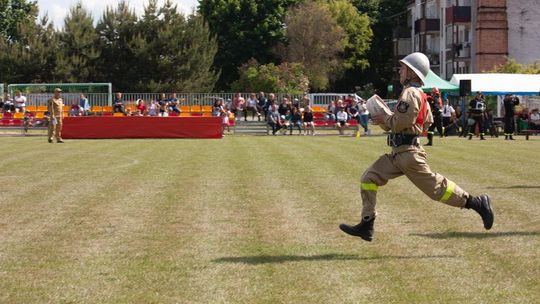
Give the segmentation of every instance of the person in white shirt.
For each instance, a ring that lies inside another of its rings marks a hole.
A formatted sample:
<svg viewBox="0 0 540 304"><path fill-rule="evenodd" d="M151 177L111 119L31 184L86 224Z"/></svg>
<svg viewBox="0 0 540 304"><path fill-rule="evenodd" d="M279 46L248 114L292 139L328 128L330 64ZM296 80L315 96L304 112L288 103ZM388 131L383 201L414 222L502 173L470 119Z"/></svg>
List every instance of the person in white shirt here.
<svg viewBox="0 0 540 304"><path fill-rule="evenodd" d="M246 102L246 106L244 109L244 117L247 122L247 113L249 110L252 114L252 120L254 120L255 113L258 117L259 122L260 120L261 114L259 113L258 108L258 100L255 93L251 93L250 96Z"/></svg>
<svg viewBox="0 0 540 304"><path fill-rule="evenodd" d="M20 112L24 113L26 105L26 97L22 95L22 94L20 91L16 91L16 95L14 98L14 105L17 112L17 108L19 112Z"/></svg>
<svg viewBox="0 0 540 304"><path fill-rule="evenodd" d="M339 107L339 109L337 113L336 114L336 127L338 128L340 136L344 134L344 130L348 124L347 125L348 115L346 111L345 113L344 107Z"/></svg>
<svg viewBox="0 0 540 304"><path fill-rule="evenodd" d="M452 127L451 126L455 119L455 111L453 107L449 103L448 99L445 99L444 105L442 111L442 115L443 131L445 138L448 134L448 130Z"/></svg>

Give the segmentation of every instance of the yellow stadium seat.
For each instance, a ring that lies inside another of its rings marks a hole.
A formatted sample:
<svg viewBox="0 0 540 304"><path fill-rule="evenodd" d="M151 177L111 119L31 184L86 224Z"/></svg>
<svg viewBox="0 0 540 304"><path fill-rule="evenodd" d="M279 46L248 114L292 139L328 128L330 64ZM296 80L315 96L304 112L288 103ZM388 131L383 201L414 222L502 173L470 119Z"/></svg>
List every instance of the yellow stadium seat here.
<svg viewBox="0 0 540 304"><path fill-rule="evenodd" d="M117 113L113 113L113 117L123 117L124 115L124 114L120 112L115 112Z"/></svg>
<svg viewBox="0 0 540 304"><path fill-rule="evenodd" d="M206 105L204 106L202 106L202 112L205 113L211 113L212 111L212 106Z"/></svg>
<svg viewBox="0 0 540 304"><path fill-rule="evenodd" d="M44 112L48 111L48 107L45 105L42 105L38 106L38 107L37 111Z"/></svg>
<svg viewBox="0 0 540 304"><path fill-rule="evenodd" d="M26 110L30 112L35 112L37 111L37 107L34 105L28 105L30 106L26 107Z"/></svg>
<svg viewBox="0 0 540 304"><path fill-rule="evenodd" d="M212 117L212 113L210 112L203 112L202 115L204 117Z"/></svg>
<svg viewBox="0 0 540 304"><path fill-rule="evenodd" d="M181 112L180 115L180 117L189 117L190 115L190 113L188 112Z"/></svg>
<svg viewBox="0 0 540 304"><path fill-rule="evenodd" d="M92 106L91 108L91 112L94 113L101 113L103 111L103 107L101 106Z"/></svg>
<svg viewBox="0 0 540 304"><path fill-rule="evenodd" d="M44 112L37 112L35 116L36 119L43 119L44 117Z"/></svg>
<svg viewBox="0 0 540 304"><path fill-rule="evenodd" d="M105 112L109 112L109 113L113 112L113 107L111 106L103 106L102 111Z"/></svg>
<svg viewBox="0 0 540 304"><path fill-rule="evenodd" d="M190 108L190 112L195 113L200 113L202 110L200 105L192 105Z"/></svg>
<svg viewBox="0 0 540 304"><path fill-rule="evenodd" d="M64 112L68 111L69 113L70 109L70 106L66 105L63 106L63 110Z"/></svg>
<svg viewBox="0 0 540 304"><path fill-rule="evenodd" d="M190 112L190 107L188 106L180 106L180 110L181 112L186 113Z"/></svg>
<svg viewBox="0 0 540 304"><path fill-rule="evenodd" d="M24 118L24 113L20 112L17 112L13 114L13 118L16 119L20 119Z"/></svg>

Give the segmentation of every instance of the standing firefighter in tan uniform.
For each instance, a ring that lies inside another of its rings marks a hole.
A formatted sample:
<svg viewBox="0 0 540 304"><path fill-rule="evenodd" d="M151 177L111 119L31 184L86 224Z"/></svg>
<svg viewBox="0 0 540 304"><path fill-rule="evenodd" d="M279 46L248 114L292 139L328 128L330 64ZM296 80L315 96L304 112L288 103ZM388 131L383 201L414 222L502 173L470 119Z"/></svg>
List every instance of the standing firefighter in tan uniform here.
<svg viewBox="0 0 540 304"><path fill-rule="evenodd" d="M401 60L400 82L405 86L395 110L391 115L380 115L372 118L376 124L380 125L384 130L389 131L388 143L392 148L392 152L382 156L370 167L365 171L361 179L361 194L363 205L360 223L354 226L345 224L339 226L342 231L348 234L359 237L367 241L372 241L374 230L374 221L377 215L375 208L378 188L384 185L391 179L404 175L408 177L418 188L432 199L456 207L472 209L479 213L482 218L485 229L489 229L493 226L494 217L489 196L485 195L477 196L471 196L457 185L443 176L432 172L426 162L426 153L419 143L419 136L432 121L425 94L421 91L421 87L430 68L428 59L423 53L412 53Z"/></svg>
<svg viewBox="0 0 540 304"><path fill-rule="evenodd" d="M48 126L48 142L51 143L53 142L53 134L59 144L64 142L61 137L62 126L63 114L63 101L61 95L62 90L56 87L54 97L47 101L48 110L50 114L50 120Z"/></svg>

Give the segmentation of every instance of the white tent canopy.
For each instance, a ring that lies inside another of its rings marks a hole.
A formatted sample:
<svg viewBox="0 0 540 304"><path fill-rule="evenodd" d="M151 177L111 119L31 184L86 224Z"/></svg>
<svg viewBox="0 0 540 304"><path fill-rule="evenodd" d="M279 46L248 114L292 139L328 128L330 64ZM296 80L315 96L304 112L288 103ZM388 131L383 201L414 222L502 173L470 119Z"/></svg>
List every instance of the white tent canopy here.
<svg viewBox="0 0 540 304"><path fill-rule="evenodd" d="M486 73L482 74L454 74L449 83L459 86L460 80L471 80L471 91L473 96L475 92L480 91L485 95L502 95L509 94L525 96L526 95L538 95L540 91L540 75L536 74L513 74L491 73Z"/></svg>

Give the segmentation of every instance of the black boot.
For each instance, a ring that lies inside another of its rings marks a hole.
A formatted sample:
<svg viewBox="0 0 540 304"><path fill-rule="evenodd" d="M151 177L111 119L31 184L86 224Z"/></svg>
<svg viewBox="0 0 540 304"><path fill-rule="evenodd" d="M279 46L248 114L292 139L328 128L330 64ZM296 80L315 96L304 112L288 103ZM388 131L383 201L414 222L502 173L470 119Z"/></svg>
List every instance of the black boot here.
<svg viewBox="0 0 540 304"><path fill-rule="evenodd" d="M472 134L469 134L468 139L468 140L472 140Z"/></svg>
<svg viewBox="0 0 540 304"><path fill-rule="evenodd" d="M465 208L474 210L479 213L483 221L484 227L487 230L491 229L494 221L494 214L491 207L490 199L488 195L474 196L476 197L469 196L466 203Z"/></svg>
<svg viewBox="0 0 540 304"><path fill-rule="evenodd" d="M485 136L481 134L480 136L480 140L487 140L483 137Z"/></svg>
<svg viewBox="0 0 540 304"><path fill-rule="evenodd" d="M512 140L514 140L512 135L509 135L509 139Z"/></svg>
<svg viewBox="0 0 540 304"><path fill-rule="evenodd" d="M374 223L375 217L373 217L369 220L365 221L364 219L358 224L354 226L349 225L345 224L340 224L339 227L342 231L348 234L353 236L357 236L367 241L372 241L373 239L374 227Z"/></svg>
<svg viewBox="0 0 540 304"><path fill-rule="evenodd" d="M505 135L505 140L508 140L508 135Z"/></svg>
<svg viewBox="0 0 540 304"><path fill-rule="evenodd" d="M427 137L428 139L428 144L427 142L426 146L432 146L433 144L433 134L428 133Z"/></svg>

